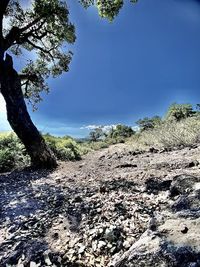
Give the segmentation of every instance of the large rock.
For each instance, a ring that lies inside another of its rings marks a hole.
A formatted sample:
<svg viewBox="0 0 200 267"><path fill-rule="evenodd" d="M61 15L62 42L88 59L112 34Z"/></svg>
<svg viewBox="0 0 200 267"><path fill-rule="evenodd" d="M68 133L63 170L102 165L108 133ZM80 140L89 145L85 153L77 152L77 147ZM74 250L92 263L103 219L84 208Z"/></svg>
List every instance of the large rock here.
<svg viewBox="0 0 200 267"><path fill-rule="evenodd" d="M200 240L195 238L194 234L190 236L190 234L185 233L185 225L175 225L175 229L171 229L176 221L171 222L169 221L160 228L160 232L153 232L148 230L142 235L138 241L133 244L129 250L122 255L120 254L116 255L110 263L108 267L135 267L133 266L142 267L200 267L200 252L199 248ZM189 229L195 233L195 230L200 229L199 225L200 221L196 224L194 222L188 225ZM162 236L161 232L166 233Z"/></svg>
<svg viewBox="0 0 200 267"><path fill-rule="evenodd" d="M185 174L181 174L183 175L178 175L174 177L173 181L172 181L170 189L171 197L174 197L178 195L187 194L191 194L192 192L200 190L200 178L191 175Z"/></svg>

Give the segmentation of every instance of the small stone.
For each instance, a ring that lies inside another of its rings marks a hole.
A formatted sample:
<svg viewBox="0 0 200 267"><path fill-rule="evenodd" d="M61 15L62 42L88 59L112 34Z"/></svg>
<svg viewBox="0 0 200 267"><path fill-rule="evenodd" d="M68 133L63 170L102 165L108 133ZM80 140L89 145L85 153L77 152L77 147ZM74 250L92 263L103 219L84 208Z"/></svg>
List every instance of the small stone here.
<svg viewBox="0 0 200 267"><path fill-rule="evenodd" d="M148 227L151 231L156 231L157 227L156 223L156 219L153 217L149 220Z"/></svg>
<svg viewBox="0 0 200 267"><path fill-rule="evenodd" d="M129 241L127 239L125 242L124 240L123 247L127 249L131 247L131 245Z"/></svg>
<svg viewBox="0 0 200 267"><path fill-rule="evenodd" d="M23 263L19 263L18 262L17 267L24 267L24 264ZM30 267L32 267L31 264ZM37 266L36 265L36 267L37 267Z"/></svg>
<svg viewBox="0 0 200 267"><path fill-rule="evenodd" d="M106 242L102 241L99 241L98 244L98 249L100 249L106 246Z"/></svg>
<svg viewBox="0 0 200 267"><path fill-rule="evenodd" d="M98 232L101 234L105 231L104 230L103 228L99 228Z"/></svg>
<svg viewBox="0 0 200 267"><path fill-rule="evenodd" d="M44 259L45 263L49 266L53 264L52 263L50 260L48 255L44 255Z"/></svg>
<svg viewBox="0 0 200 267"><path fill-rule="evenodd" d="M87 247L81 244L79 244L79 247L78 254L82 254L85 250L86 248Z"/></svg>
<svg viewBox="0 0 200 267"><path fill-rule="evenodd" d="M110 243L108 243L107 246L110 250L112 248L112 244Z"/></svg>
<svg viewBox="0 0 200 267"><path fill-rule="evenodd" d="M92 244L92 248L94 252L96 251L97 247L97 241L93 241Z"/></svg>
<svg viewBox="0 0 200 267"><path fill-rule="evenodd" d="M97 208L97 213L101 213L102 209L101 211L101 208Z"/></svg>
<svg viewBox="0 0 200 267"><path fill-rule="evenodd" d="M104 234L105 239L109 241L109 242L113 242L115 239L115 237L113 229L109 229L107 228L105 232L105 236Z"/></svg>
<svg viewBox="0 0 200 267"><path fill-rule="evenodd" d="M37 267L37 264L35 262L31 261L30 263L30 267ZM21 266L20 265L20 267L21 267Z"/></svg>

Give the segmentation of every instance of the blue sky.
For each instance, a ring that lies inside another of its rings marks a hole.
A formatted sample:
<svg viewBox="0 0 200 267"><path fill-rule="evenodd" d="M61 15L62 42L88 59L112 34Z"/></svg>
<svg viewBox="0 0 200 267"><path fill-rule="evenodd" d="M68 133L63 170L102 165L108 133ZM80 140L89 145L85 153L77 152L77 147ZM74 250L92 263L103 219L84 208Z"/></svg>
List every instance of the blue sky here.
<svg viewBox="0 0 200 267"><path fill-rule="evenodd" d="M111 23L98 17L96 10L91 8L85 11L77 1L69 0L71 19L76 26L77 42L69 48L75 53L70 68L70 72L54 80L49 81L51 92L39 106L38 112L30 113L36 125L43 131L58 135L69 135L80 137L87 135L88 131L84 126L93 125L105 125L121 123L132 125L140 118L147 116L163 115L170 104L174 102L195 104L200 102L200 77L199 73L200 67L200 1L194 0L169 0L165 1L155 0L141 0L135 5L131 5L128 0L115 21ZM3 111L0 115L1 124L0 130L7 129L7 125L3 122ZM16 63L18 68L22 63Z"/></svg>

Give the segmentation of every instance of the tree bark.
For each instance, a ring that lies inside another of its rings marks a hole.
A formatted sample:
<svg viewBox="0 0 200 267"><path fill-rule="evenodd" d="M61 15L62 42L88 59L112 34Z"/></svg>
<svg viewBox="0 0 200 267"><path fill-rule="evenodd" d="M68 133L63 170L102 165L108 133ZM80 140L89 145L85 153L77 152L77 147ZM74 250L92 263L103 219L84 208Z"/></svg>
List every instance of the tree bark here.
<svg viewBox="0 0 200 267"><path fill-rule="evenodd" d="M31 158L32 165L39 168L53 168L57 166L56 159L54 155L48 147L45 142L43 138L33 123L27 110L26 104L23 95L20 78L17 72L13 69L12 57L7 54L1 65L1 75L0 79L1 85L1 92L4 98L6 103L7 113L7 118L13 130L17 135L24 145L27 151Z"/></svg>

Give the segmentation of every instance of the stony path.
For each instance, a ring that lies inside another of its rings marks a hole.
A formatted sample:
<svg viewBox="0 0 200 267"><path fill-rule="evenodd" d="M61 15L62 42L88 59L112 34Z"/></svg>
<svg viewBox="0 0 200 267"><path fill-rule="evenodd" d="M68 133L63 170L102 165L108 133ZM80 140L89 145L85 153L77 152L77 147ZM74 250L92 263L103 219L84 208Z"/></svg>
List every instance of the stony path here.
<svg viewBox="0 0 200 267"><path fill-rule="evenodd" d="M58 169L52 172L41 171L39 172L27 170L0 175L0 266L29 266L33 267L40 266L83 266L88 267L97 266L138 266L137 257L128 261L128 256L135 254L133 247L140 240L147 231L167 233L162 237L176 245L178 236L181 245L188 245L194 252L191 257L181 263L174 260L174 265L167 263L161 259L157 265L156 261L152 264L150 259L146 260L143 254L145 264L140 266L187 266L193 261L192 267L200 266L199 250L200 236L200 228L194 225L200 225L199 219L200 209L199 193L200 189L200 171L199 167L200 157L200 147L186 148L181 150L167 151L158 151L152 148L147 152L134 151L126 145L117 145L100 151L92 152L79 162L60 163ZM188 234L180 232L189 227L194 230ZM170 220L177 232L172 232ZM184 186L178 190L180 184ZM120 258L124 260L121 264ZM147 233L150 239L151 234ZM151 222L156 220L156 224Z"/></svg>

